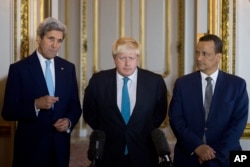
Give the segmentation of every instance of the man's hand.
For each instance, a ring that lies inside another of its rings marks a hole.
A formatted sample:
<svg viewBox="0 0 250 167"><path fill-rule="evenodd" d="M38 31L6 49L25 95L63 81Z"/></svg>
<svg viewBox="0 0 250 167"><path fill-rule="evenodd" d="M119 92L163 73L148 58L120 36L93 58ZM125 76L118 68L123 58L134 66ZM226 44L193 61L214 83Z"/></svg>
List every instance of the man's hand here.
<svg viewBox="0 0 250 167"><path fill-rule="evenodd" d="M204 144L203 144L199 146L193 151L197 154L195 155L198 155L200 164L201 164L205 161L211 160L215 158L216 158L215 152L216 154L215 150L208 145Z"/></svg>
<svg viewBox="0 0 250 167"><path fill-rule="evenodd" d="M56 131L62 132L67 131L69 127L70 123L69 124L69 119L67 118L60 118L62 119L58 119L54 124L54 127L58 130Z"/></svg>
<svg viewBox="0 0 250 167"><path fill-rule="evenodd" d="M38 109L50 109L53 105L55 103L58 101L59 101L59 97L50 96L46 95L47 96L43 96L37 99L35 99L35 107Z"/></svg>

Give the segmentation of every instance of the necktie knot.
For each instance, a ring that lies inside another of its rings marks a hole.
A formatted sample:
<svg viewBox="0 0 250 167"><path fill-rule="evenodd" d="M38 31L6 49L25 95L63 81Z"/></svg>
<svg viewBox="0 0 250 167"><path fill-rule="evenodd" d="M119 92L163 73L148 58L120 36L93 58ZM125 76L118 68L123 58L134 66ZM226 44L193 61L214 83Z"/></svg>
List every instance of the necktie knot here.
<svg viewBox="0 0 250 167"><path fill-rule="evenodd" d="M129 78L128 77L124 77L123 79L124 85L127 85L127 83L129 80Z"/></svg>
<svg viewBox="0 0 250 167"><path fill-rule="evenodd" d="M213 81L212 80L212 78L210 77L206 77L206 81L209 82Z"/></svg>
<svg viewBox="0 0 250 167"><path fill-rule="evenodd" d="M45 62L46 64L46 68L50 68L50 65L51 61L50 60L46 60Z"/></svg>

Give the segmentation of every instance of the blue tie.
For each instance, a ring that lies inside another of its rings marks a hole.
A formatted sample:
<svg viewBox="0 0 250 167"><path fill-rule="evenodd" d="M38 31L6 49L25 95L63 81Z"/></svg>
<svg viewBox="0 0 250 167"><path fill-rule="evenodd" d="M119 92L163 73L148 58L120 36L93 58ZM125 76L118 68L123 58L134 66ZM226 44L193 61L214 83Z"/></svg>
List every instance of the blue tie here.
<svg viewBox="0 0 250 167"><path fill-rule="evenodd" d="M122 90L122 96L121 111L123 118L126 124L127 124L130 117L130 103L128 90L127 83L129 79L130 78L125 77L124 79L123 77L123 82L124 82ZM128 153L128 149L126 144L125 149L125 150L124 154L127 155Z"/></svg>
<svg viewBox="0 0 250 167"><path fill-rule="evenodd" d="M45 63L46 63L45 76L47 86L49 93L50 96L54 96L54 86L52 78L51 70L50 69L50 65L51 61L50 60L46 60Z"/></svg>
<svg viewBox="0 0 250 167"><path fill-rule="evenodd" d="M121 111L123 118L126 124L127 124L130 117L130 103L128 90L127 83L129 79L130 78L124 77L126 78L123 78L124 83L123 85L122 92L122 96Z"/></svg>

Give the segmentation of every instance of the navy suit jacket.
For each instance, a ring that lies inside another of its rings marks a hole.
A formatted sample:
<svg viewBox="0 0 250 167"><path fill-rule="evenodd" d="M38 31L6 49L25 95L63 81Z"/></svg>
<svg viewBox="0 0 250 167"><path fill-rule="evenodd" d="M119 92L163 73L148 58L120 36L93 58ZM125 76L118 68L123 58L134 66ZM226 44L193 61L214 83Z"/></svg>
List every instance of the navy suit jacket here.
<svg viewBox="0 0 250 167"><path fill-rule="evenodd" d="M242 78L220 71L219 71L207 121L205 122L203 103L202 90L201 75L199 71L198 71L182 77L176 80L172 99L170 104L169 113L170 123L177 140L174 157L175 165L177 167L188 165L194 167L199 166L197 156L193 152L199 145L203 144L202 137L205 132L206 136L207 144L213 148L216 152L216 159L203 164L205 165L214 167L221 166L225 167L229 166L229 154L230 150L242 150L239 141L247 122L248 116L248 109L249 101L245 82Z"/></svg>
<svg viewBox="0 0 250 167"><path fill-rule="evenodd" d="M15 137L14 155L13 166L23 167L23 166L27 167L50 166L51 162L58 160L58 166L65 167L69 165L70 143L70 134L65 132L57 132L53 125L59 118L68 118L71 122L71 132L78 121L82 111L78 95L78 88L76 79L75 68L73 64L57 56L54 58L55 68L55 96L59 97L59 101L54 104L54 110L45 110L41 109L38 116L36 114L34 104L34 100L38 98L49 94L47 88L43 72L36 52L33 53L33 54L18 62L10 65L7 81L5 93L4 103L2 111L2 115L5 120L12 121L18 121ZM50 154L55 155L57 158L52 160L47 158Z"/></svg>
<svg viewBox="0 0 250 167"><path fill-rule="evenodd" d="M136 103L129 121L127 125L125 123L117 104L116 69L102 71L93 75L86 90L83 105L83 116L87 123L95 130L101 130L105 132L106 138L102 160L102 166L116 167L121 166L121 159L124 154L124 149L127 142L128 150L131 162L131 167L137 167L141 166L146 167L155 167L158 161L158 157L150 136L151 131L155 128L158 128L165 119L167 111L167 91L165 83L161 76L142 69L138 69L137 87L136 98Z"/></svg>

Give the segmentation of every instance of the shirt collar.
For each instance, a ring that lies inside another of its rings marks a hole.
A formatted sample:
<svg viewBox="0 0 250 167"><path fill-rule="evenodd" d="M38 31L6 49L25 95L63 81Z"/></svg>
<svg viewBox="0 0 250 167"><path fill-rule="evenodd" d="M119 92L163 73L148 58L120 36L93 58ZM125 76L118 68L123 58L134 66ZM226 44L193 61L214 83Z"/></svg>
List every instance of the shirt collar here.
<svg viewBox="0 0 250 167"><path fill-rule="evenodd" d="M41 63L43 63L47 60L49 59L44 58L38 51L37 49L36 51L37 56L38 54L38 58ZM52 62L50 63L54 64L54 58L49 60Z"/></svg>
<svg viewBox="0 0 250 167"><path fill-rule="evenodd" d="M211 77L214 82L216 82L218 76L219 70L218 68L214 73L212 73L209 77ZM205 80L208 75L202 72L200 72L201 74L202 80Z"/></svg>
<svg viewBox="0 0 250 167"><path fill-rule="evenodd" d="M129 76L127 76L130 80L135 81L136 81L137 76L138 72L138 71L137 67L136 69L133 74L132 74ZM116 71L117 78L120 80L121 80L125 77L123 76L117 72Z"/></svg>

